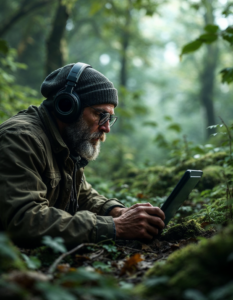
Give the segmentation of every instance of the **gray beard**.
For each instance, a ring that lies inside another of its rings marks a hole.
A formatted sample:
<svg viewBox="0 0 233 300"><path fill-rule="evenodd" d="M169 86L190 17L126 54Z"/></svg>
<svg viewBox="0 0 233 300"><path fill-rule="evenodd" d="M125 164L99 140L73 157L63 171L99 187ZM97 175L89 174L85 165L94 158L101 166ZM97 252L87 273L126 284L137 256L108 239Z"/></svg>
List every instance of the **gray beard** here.
<svg viewBox="0 0 233 300"><path fill-rule="evenodd" d="M103 136L105 134L101 132L97 132L90 134L90 129L88 125L81 115L81 117L77 122L69 124L66 128L65 133L65 141L67 145L71 152L71 153L75 153L78 154L89 161L94 160L98 157L100 150L100 140L98 140L96 144L91 143L91 139L96 138L94 139L99 138Z"/></svg>

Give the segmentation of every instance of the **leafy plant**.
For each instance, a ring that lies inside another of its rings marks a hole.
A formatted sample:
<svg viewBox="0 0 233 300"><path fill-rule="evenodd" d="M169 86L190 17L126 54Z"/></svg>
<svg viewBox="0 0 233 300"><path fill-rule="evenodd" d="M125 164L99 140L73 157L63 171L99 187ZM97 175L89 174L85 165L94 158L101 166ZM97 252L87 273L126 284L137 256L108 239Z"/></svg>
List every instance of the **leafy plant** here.
<svg viewBox="0 0 233 300"><path fill-rule="evenodd" d="M59 252L63 253L67 252L67 250L64 244L64 240L60 237L57 237L53 238L49 236L44 236L42 240L42 243L50 248L55 252L53 253L59 253Z"/></svg>

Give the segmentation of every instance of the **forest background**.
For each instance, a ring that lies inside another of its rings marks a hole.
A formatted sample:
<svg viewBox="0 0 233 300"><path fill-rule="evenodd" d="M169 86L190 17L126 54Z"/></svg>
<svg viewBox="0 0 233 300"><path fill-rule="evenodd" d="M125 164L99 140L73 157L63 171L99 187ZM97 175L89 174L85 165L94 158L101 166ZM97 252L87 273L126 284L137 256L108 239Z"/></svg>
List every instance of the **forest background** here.
<svg viewBox="0 0 233 300"><path fill-rule="evenodd" d="M30 105L39 105L43 99L40 93L40 85L49 73L65 64L80 61L90 64L109 78L119 91L119 105L115 111L119 118L102 147L100 157L87 168L87 173L94 179L119 177L119 172L133 166L140 168L164 163L174 156L187 156L187 146L194 149L189 155L199 155L217 147L209 140L214 130L207 127L221 122L219 115L227 124L232 121L231 98L232 87L226 83L222 83L221 70L232 65L231 43L221 38L209 40L195 53L186 56L185 52L191 52L201 46L195 44L181 55L184 45L197 39L204 31L205 25L216 24L220 33L227 29L232 23L231 4L224 0L206 1L190 0L163 1L143 0L111 1L78 0L42 1L13 0L9 2L1 1L0 6L1 69L0 84L0 118L1 122Z"/></svg>
<svg viewBox="0 0 233 300"><path fill-rule="evenodd" d="M138 202L148 202L159 207L165 200L186 169L202 169L204 174L201 181L160 236L155 238L150 245L142 243L117 244L113 241L105 241L101 244L79 245L72 255L66 250L60 237L44 237L42 247L32 250L14 248L6 234L0 233L0 294L7 299L31 299L35 296L45 300L106 299L127 299L137 297L145 299L232 300L233 291L232 270L233 265L232 238L233 205L232 100L233 63L232 58L233 34L233 2L224 0L97 0L13 0L0 2L0 123L31 105L39 105L44 100L40 93L41 83L50 72L66 64L81 61L89 64L109 78L118 90L119 104L115 111L119 119L108 135L97 160L89 164L85 171L87 179L101 193L110 198L116 197L128 207ZM59 251L63 254L54 263ZM32 274L24 270L39 270ZM116 283L109 274L118 279Z"/></svg>

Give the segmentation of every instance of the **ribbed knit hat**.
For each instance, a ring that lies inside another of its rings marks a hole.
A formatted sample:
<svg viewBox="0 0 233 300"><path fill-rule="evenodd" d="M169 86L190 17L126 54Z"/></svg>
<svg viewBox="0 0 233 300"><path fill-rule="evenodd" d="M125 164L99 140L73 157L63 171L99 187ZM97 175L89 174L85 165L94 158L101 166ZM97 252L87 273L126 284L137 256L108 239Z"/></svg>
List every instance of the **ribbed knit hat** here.
<svg viewBox="0 0 233 300"><path fill-rule="evenodd" d="M75 88L75 91L78 95L80 99L83 108L89 106L97 104L112 104L116 107L118 103L117 91L114 87L112 82L111 82L102 74L96 70L88 66L82 73ZM61 89L65 87L66 83L66 79L70 71L74 64L69 64L52 72L46 77L41 86L41 91L42 95L46 98L50 98L56 95Z"/></svg>

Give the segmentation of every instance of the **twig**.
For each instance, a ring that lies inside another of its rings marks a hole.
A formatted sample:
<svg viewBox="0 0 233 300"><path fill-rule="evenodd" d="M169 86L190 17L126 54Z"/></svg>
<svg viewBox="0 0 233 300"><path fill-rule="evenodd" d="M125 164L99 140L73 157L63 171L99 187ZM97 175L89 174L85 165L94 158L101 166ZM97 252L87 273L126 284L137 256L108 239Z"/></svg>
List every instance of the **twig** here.
<svg viewBox="0 0 233 300"><path fill-rule="evenodd" d="M86 246L91 246L100 247L99 245L92 243L84 243L80 245L69 251L65 253L64 253L58 257L50 267L47 273L51 275L53 274L57 266L60 262L62 260L67 256L77 251L83 247Z"/></svg>

